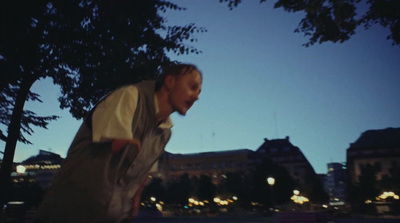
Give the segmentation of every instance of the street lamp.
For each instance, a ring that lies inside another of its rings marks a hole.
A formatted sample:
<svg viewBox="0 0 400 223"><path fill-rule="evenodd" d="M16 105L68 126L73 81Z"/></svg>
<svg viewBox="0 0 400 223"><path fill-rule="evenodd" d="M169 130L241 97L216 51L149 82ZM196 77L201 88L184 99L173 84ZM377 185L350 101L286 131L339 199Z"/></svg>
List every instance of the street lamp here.
<svg viewBox="0 0 400 223"><path fill-rule="evenodd" d="M269 183L271 194L271 202L272 208L274 207L274 203L273 192L273 187L275 183L275 178L271 177L268 177L267 180L268 185Z"/></svg>
<svg viewBox="0 0 400 223"><path fill-rule="evenodd" d="M26 169L27 168L22 165L18 165L16 168L16 172L21 175L23 175L25 173Z"/></svg>
<svg viewBox="0 0 400 223"><path fill-rule="evenodd" d="M272 187L275 183L275 179L272 177L268 177L267 180L268 184Z"/></svg>

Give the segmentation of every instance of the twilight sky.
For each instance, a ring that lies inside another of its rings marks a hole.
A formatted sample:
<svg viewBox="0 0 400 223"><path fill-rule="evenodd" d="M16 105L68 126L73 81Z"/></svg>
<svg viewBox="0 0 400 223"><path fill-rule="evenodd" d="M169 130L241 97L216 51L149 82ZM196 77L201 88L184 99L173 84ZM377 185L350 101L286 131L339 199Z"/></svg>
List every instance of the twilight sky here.
<svg viewBox="0 0 400 223"><path fill-rule="evenodd" d="M187 8L186 11L169 12L165 15L170 24L182 24L194 23L198 26L205 27L209 32L197 35L198 42L190 43L202 51L201 55L171 56L177 60L196 64L203 73L204 77L203 89L200 99L184 117L177 115L172 116L174 123L172 139L165 150L174 153L189 153L230 150L246 148L254 151L262 144L265 138L272 139L289 137L292 144L300 148L317 173L327 173L326 163L346 161L346 149L366 130L393 127L400 127L400 47L391 45L392 41L386 40L389 30L379 27L373 27L365 32L362 28L347 42L340 44L325 43L307 48L301 45L308 40L302 34L293 32L302 17L300 13L288 13L272 7L274 0L260 5L257 0L245 1L235 10L229 10L226 4L222 4L217 0L173 0L179 5ZM48 130L36 129L34 135L27 137L35 144L29 145L18 143L14 161L19 162L38 153L39 149L48 150L64 156L81 122L72 118L68 111L59 110L57 98L60 94L59 88L53 85L49 78L35 83L32 90L42 96L43 103L30 103L25 106L40 115L58 115L63 117L51 123ZM5 143L1 142L0 147L4 147Z"/></svg>

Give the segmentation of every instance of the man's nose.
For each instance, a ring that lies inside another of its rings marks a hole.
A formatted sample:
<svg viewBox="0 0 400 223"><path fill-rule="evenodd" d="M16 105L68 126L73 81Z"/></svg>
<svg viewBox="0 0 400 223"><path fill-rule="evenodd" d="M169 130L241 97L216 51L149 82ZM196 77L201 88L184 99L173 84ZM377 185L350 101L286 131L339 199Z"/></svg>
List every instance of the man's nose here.
<svg viewBox="0 0 400 223"><path fill-rule="evenodd" d="M200 90L196 91L193 95L193 99L196 101L199 100Z"/></svg>

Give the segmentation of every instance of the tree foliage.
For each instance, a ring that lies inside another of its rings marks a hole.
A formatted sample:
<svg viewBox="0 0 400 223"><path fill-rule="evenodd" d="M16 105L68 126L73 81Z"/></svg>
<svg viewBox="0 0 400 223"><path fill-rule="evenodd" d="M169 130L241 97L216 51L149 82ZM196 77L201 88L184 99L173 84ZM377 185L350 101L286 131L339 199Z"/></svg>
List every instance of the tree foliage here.
<svg viewBox="0 0 400 223"><path fill-rule="evenodd" d="M215 196L216 192L216 186L212 183L212 179L209 176L205 175L200 175L197 186L197 189L195 193L196 197L200 200L205 200L212 201Z"/></svg>
<svg viewBox="0 0 400 223"><path fill-rule="evenodd" d="M194 188L192 184L188 174L185 174L180 177L179 181L176 181L170 182L167 188L167 196L166 201L170 203L171 204L177 204L183 206L187 204L189 199L193 193L193 188Z"/></svg>
<svg viewBox="0 0 400 223"><path fill-rule="evenodd" d="M376 211L374 207L370 204L365 203L367 200L374 201L377 196L378 196L379 192L377 176L377 168L370 164L368 164L361 168L361 173L358 179L355 184L349 184L349 189L348 198L352 205L354 211L364 213L372 214Z"/></svg>
<svg viewBox="0 0 400 223"><path fill-rule="evenodd" d="M355 33L357 27L362 26L366 29L376 24L389 28L390 34L386 37L392 40L394 45L400 45L400 1L396 0L369 0L365 1L357 0L277 0L274 5L274 8L282 8L288 12L305 12L304 18L299 22L298 27L294 32L300 32L309 37L309 41L303 45L307 47L316 43L333 42L337 42L341 43L351 38ZM236 7L243 1L239 0L220 0L220 2L227 2L230 10ZM261 3L267 0L260 0ZM364 8L366 9L364 13Z"/></svg>
<svg viewBox="0 0 400 223"><path fill-rule="evenodd" d="M254 187L252 191L252 200L267 205L271 205L272 201L275 204L283 204L289 202L294 190L298 185L295 181L290 175L286 168L272 162L271 160L265 159L262 163L258 165L254 173L254 178L253 176L254 183ZM266 181L268 177L273 177L275 180L275 184L271 187Z"/></svg>
<svg viewBox="0 0 400 223"><path fill-rule="evenodd" d="M40 117L29 111L23 111L26 100L39 100L39 96L29 90L36 81L45 78L52 78L54 83L61 87L60 105L61 109L68 109L75 118L82 118L95 103L108 92L122 85L138 82L145 79L154 79L160 72L162 66L172 63L167 54L171 52L178 54L199 53L197 49L189 45L190 41L196 41L194 34L206 31L192 24L181 26L169 26L161 13L167 10L185 10L175 4L160 0L113 1L89 0L41 0L35 1L23 0L18 1L6 0L0 2L0 73L1 77L0 88L1 118L0 122L8 131L0 133L0 138L6 142L0 177L0 191L4 193L4 184L9 181L15 149L18 140L25 143L30 143L21 133L33 134L31 126L46 127L49 121L54 120L55 116Z"/></svg>
<svg viewBox="0 0 400 223"><path fill-rule="evenodd" d="M399 167L396 166L389 169L389 173L385 175L383 175L381 180L379 183L379 187L381 191L392 191L397 194L400 194L400 167Z"/></svg>
<svg viewBox="0 0 400 223"><path fill-rule="evenodd" d="M304 186L304 191L301 193L305 192L303 193L309 198L311 202L317 204L315 203L323 204L328 202L329 200L329 195L325 192L323 184L320 179L316 176L312 176L307 179L307 185Z"/></svg>
<svg viewBox="0 0 400 223"><path fill-rule="evenodd" d="M59 116L37 116L36 113L30 110L24 110L21 119L21 132L18 137L19 141L26 144L32 144L32 142L27 139L22 133L30 135L34 134L33 126L40 127L47 129L48 122L52 120L56 120ZM14 86L10 84L8 88L1 89L0 98L0 123L5 126L9 126L10 124L13 109L16 99L17 92L20 88L18 86ZM35 101L42 102L39 95L30 91L27 96L26 101ZM7 141L7 136L3 134L0 129L0 136L2 141Z"/></svg>
<svg viewBox="0 0 400 223"><path fill-rule="evenodd" d="M166 197L166 191L161 178L153 178L149 184L145 186L141 195L141 199L145 201L150 201L151 197L153 197L157 198L157 200L165 201Z"/></svg>
<svg viewBox="0 0 400 223"><path fill-rule="evenodd" d="M253 182L248 178L250 177L246 174L242 172L228 172L225 174L227 178L223 178L221 182L218 186L217 189L217 193L221 196L227 198L231 198L234 196L238 197L237 203L238 203L240 207L246 209L250 207L251 203L250 194L251 188L253 188L253 184L252 186L249 182Z"/></svg>

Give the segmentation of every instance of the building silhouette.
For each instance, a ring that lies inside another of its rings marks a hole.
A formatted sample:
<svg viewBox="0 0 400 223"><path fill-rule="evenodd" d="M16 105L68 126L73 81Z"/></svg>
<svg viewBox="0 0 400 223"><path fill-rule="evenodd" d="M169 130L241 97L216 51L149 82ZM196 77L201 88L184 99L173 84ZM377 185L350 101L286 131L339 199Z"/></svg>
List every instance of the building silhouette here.
<svg viewBox="0 0 400 223"><path fill-rule="evenodd" d="M373 166L377 174L377 180L381 180L384 175L390 174L390 170L400 169L400 128L385 128L387 129L365 131L355 142L350 144L350 146L347 150L347 166L352 183L358 182L359 177L366 166L369 165Z"/></svg>
<svg viewBox="0 0 400 223"><path fill-rule="evenodd" d="M347 178L348 178L346 166L344 163L332 162L334 163L329 163L327 164L328 170L327 174L325 176L325 191L328 193L329 197L329 201L331 206L340 206L345 205L347 198Z"/></svg>
<svg viewBox="0 0 400 223"><path fill-rule="evenodd" d="M299 148L291 144L288 137L281 139L264 139L264 143L255 151L247 149L232 150L215 152L208 152L188 154L179 154L165 153L160 159L158 176L167 181L177 180L182 175L186 173L190 176L199 176L203 174L212 178L214 184L218 184L225 177L228 172L238 172L245 175L249 174L255 169L257 165L262 163L264 159L268 159L277 164L286 168L291 176L301 185L307 184L307 180L316 176L315 172L309 162Z"/></svg>
<svg viewBox="0 0 400 223"><path fill-rule="evenodd" d="M285 167L292 177L294 179L301 185L305 185L309 179L316 177L316 174L313 168L307 159L298 147L294 146L290 141L288 136L283 139L277 139L269 140L265 138L263 143L256 151L255 159L257 160L256 163L258 163L263 159L267 158L279 165Z"/></svg>
<svg viewBox="0 0 400 223"><path fill-rule="evenodd" d="M224 177L226 177L226 173L231 172L238 172L246 174L254 168L254 165L252 157L254 152L248 149L241 149L239 150L234 150L215 152L208 152L188 154L174 154L167 152L160 158L159 165L159 172L158 176L167 181L171 181L178 180L181 175L187 174L191 177L195 176L206 175L210 177L214 184L219 184Z"/></svg>
<svg viewBox="0 0 400 223"><path fill-rule="evenodd" d="M30 179L30 181L37 182L43 189L47 189L51 184L52 180L57 173L64 159L60 155L44 150L40 150L38 155L30 157L17 165L22 165L25 167L25 171L22 173L18 173L16 172L12 173L13 179L14 177L14 182L19 181L16 179L22 179L21 176L23 176Z"/></svg>
<svg viewBox="0 0 400 223"><path fill-rule="evenodd" d="M166 181L171 181L178 180L183 174L187 174L191 177L195 176L206 175L210 177L214 184L218 184L225 178L227 173L234 172L246 175L252 173L258 164L262 163L264 159L269 159L275 163L286 168L291 176L300 184L305 184L308 178L316 176L316 175L311 165L299 148L291 144L288 137L281 139L264 139L264 143L255 151L248 149L242 149L213 152L207 152L187 154L176 154L165 152L160 159L156 176L161 178ZM26 169L25 175L28 175L37 182L45 189L49 187L53 178L58 171L64 159L59 155L48 151L40 150L38 155L30 157L21 163ZM16 171L13 176L17 176Z"/></svg>

